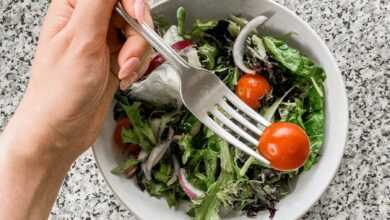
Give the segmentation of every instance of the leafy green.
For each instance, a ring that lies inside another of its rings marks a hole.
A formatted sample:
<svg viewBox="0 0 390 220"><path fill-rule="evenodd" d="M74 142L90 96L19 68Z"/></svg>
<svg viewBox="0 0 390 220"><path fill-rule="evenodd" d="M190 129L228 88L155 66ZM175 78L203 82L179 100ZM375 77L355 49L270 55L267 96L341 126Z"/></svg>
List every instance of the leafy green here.
<svg viewBox="0 0 390 220"><path fill-rule="evenodd" d="M289 122L294 123L299 125L303 128L305 128L305 126L302 118L305 112L305 110L303 106L303 102L299 99L295 98L294 102L288 102L282 103L280 107L279 106L280 121Z"/></svg>
<svg viewBox="0 0 390 220"><path fill-rule="evenodd" d="M154 196L158 198L164 197L170 207L175 206L176 206L178 202L178 198L176 196L176 192L175 188L177 187L176 185L170 186L168 186L164 183L159 182L151 180L151 181L146 180L146 178L142 178L142 184L145 188L150 194L150 195Z"/></svg>
<svg viewBox="0 0 390 220"><path fill-rule="evenodd" d="M133 158L128 158L128 159L120 163L118 166L111 170L111 173L117 175L123 174L131 168L132 168L138 165L139 161Z"/></svg>
<svg viewBox="0 0 390 220"><path fill-rule="evenodd" d="M323 144L325 128L325 119L324 100L317 91L317 89L313 86L308 93L308 101L307 105L308 105L309 112L306 117L305 124L304 122L305 129L310 139L311 147L311 152L308 160L305 164L304 169L308 170L317 162L321 147Z"/></svg>
<svg viewBox="0 0 390 220"><path fill-rule="evenodd" d="M124 143L131 143L140 145L147 152L151 150L156 143L156 139L150 124L148 121L144 121L140 113L140 109L141 103L136 102L131 105L126 105L122 104L122 107L125 111L128 117L131 124L132 124L132 128L128 129L122 129L122 139Z"/></svg>
<svg viewBox="0 0 390 220"><path fill-rule="evenodd" d="M211 70L215 68L216 64L216 58L218 54L218 48L208 43L206 43L201 46L201 47L198 48L199 55L200 53L202 60L202 62L206 65L207 69Z"/></svg>
<svg viewBox="0 0 390 220"><path fill-rule="evenodd" d="M156 31L160 36L164 36L166 32L170 26L170 25L166 20L166 19L160 16L155 16L153 20L154 21L154 25L156 29Z"/></svg>
<svg viewBox="0 0 390 220"><path fill-rule="evenodd" d="M180 122L179 127L180 129L184 131L184 133L188 133L194 136L200 131L202 125L201 123L195 116L188 112L185 115Z"/></svg>
<svg viewBox="0 0 390 220"><path fill-rule="evenodd" d="M209 187L209 189L206 194L205 198L196 202L200 205L195 206L194 210L195 214L194 220L218 220L220 219L219 215L219 211L220 203L217 197L217 194L220 190L222 183L222 181L217 181Z"/></svg>
<svg viewBox="0 0 390 220"><path fill-rule="evenodd" d="M275 60L279 62L288 69L294 74L301 77L308 78L312 77L317 78L324 79L325 77L323 69L317 65L307 57L303 55L296 49L289 47L286 42L275 38L270 36L263 37L265 47Z"/></svg>
<svg viewBox="0 0 390 220"><path fill-rule="evenodd" d="M197 19L194 24L192 30L191 35L193 39L199 38L203 37L204 33L214 28L218 25L218 21L214 20L210 20L204 21Z"/></svg>
<svg viewBox="0 0 390 220"><path fill-rule="evenodd" d="M180 147L182 152L183 152L182 157L182 163L185 164L187 163L192 153L192 136L190 135L183 135L180 139L178 143Z"/></svg>
<svg viewBox="0 0 390 220"><path fill-rule="evenodd" d="M215 182L217 172L218 160L218 152L215 151L209 148L204 150L206 151L205 152L203 160L206 169L205 171L207 179L206 184L208 186Z"/></svg>
<svg viewBox="0 0 390 220"><path fill-rule="evenodd" d="M217 181L212 184L208 189L207 193L205 195L201 200L197 201L194 209L195 211L195 220L216 220L220 219L219 214L219 209L222 203L221 202L217 195L220 191L224 189L224 187L228 185L233 178L233 171L232 158L230 152L229 147L227 143L221 140L217 141L220 145L221 153L220 157L221 157L221 164L222 171Z"/></svg>
<svg viewBox="0 0 390 220"><path fill-rule="evenodd" d="M185 32L185 25L186 15L186 11L184 7L179 7L177 10L177 14L178 30L178 34L183 37L185 37L186 33Z"/></svg>
<svg viewBox="0 0 390 220"><path fill-rule="evenodd" d="M236 23L230 20L227 22L229 22L228 31L230 35L234 38L236 38L239 34L241 30L241 27Z"/></svg>
<svg viewBox="0 0 390 220"><path fill-rule="evenodd" d="M164 162L160 162L159 168L153 173L154 178L159 181L163 183L167 183L172 176L173 174L173 168L171 164L166 161L162 161Z"/></svg>
<svg viewBox="0 0 390 220"><path fill-rule="evenodd" d="M232 158L228 143L224 140L220 138L218 138L219 145L221 150L220 149L221 167L222 171L225 172L231 173L234 171L233 168L233 158Z"/></svg>
<svg viewBox="0 0 390 220"><path fill-rule="evenodd" d="M224 82L229 88L234 89L238 82L240 75L240 70L239 72L238 68L234 67L235 68L228 68L228 73L224 79L223 80Z"/></svg>
<svg viewBox="0 0 390 220"><path fill-rule="evenodd" d="M248 47L248 48L253 54L256 58L262 61L265 61L267 57L266 50L262 39L256 34L253 34L251 38L251 42L253 46L253 49L252 47Z"/></svg>

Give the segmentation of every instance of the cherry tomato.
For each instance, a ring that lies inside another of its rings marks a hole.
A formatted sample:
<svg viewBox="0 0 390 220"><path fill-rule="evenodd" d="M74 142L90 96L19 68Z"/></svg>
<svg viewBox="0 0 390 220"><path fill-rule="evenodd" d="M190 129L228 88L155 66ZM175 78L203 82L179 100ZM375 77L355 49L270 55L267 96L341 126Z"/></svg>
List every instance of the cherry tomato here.
<svg viewBox="0 0 390 220"><path fill-rule="evenodd" d="M254 109L258 109L260 106L260 102L261 98L262 98L270 92L271 88L270 84L268 82L263 76L251 74L246 74L242 76L241 76L238 82L236 89L236 93L240 99L246 103L249 106Z"/></svg>
<svg viewBox="0 0 390 220"><path fill-rule="evenodd" d="M131 125L128 119L129 118L123 118L119 120L118 120L113 136L116 147L120 150L121 153L129 153L133 155L138 155L141 149L139 145L133 144L123 143L121 135L122 131L122 129L127 129L131 128Z"/></svg>
<svg viewBox="0 0 390 220"><path fill-rule="evenodd" d="M303 166L309 155L310 149L310 144L309 139L306 133L302 128L297 125L292 123L282 122L273 123L273 124L265 129L263 134L260 138L258 147L258 151L267 159L271 162L271 166L275 169L281 171L287 171L296 169Z"/></svg>
<svg viewBox="0 0 390 220"><path fill-rule="evenodd" d="M128 119L129 118L122 118L118 120L116 126L114 133L114 139L116 146L123 150L125 148L129 145L125 143L123 143L121 135L122 131L123 128L127 129L131 128L131 125Z"/></svg>

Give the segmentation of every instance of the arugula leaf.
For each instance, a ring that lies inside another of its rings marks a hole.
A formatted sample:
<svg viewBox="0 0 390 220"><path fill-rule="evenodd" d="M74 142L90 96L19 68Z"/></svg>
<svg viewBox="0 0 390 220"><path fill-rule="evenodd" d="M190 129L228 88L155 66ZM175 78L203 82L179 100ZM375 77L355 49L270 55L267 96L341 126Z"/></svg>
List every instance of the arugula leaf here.
<svg viewBox="0 0 390 220"><path fill-rule="evenodd" d="M216 64L216 58L218 54L218 48L208 43L206 43L199 47L198 50L199 53L203 59L202 62L206 65L207 69L211 70L215 68Z"/></svg>
<svg viewBox="0 0 390 220"><path fill-rule="evenodd" d="M182 157L182 163L185 165L188 161L192 153L192 136L190 135L185 135L181 137L178 143L181 150L183 152Z"/></svg>
<svg viewBox="0 0 390 220"><path fill-rule="evenodd" d="M164 160L163 162L160 162L159 168L154 172L153 173L154 178L159 181L163 183L167 183L172 176L173 172L173 168L171 164Z"/></svg>
<svg viewBox="0 0 390 220"><path fill-rule="evenodd" d="M217 197L217 194L220 189L221 183L222 182L218 181L211 185L208 190L206 195L205 198L198 202L199 205L195 206L194 212L195 215L194 220L218 220L220 219L219 215L219 211L220 203Z"/></svg>
<svg viewBox="0 0 390 220"><path fill-rule="evenodd" d="M156 143L156 139L154 135L153 131L149 122L143 120L140 113L140 109L141 103L137 102L131 105L120 104L125 111L128 117L131 124L132 124L132 128L128 129L122 129L122 139L124 143L132 143L140 145L145 151L149 152Z"/></svg>
<svg viewBox="0 0 390 220"><path fill-rule="evenodd" d="M128 158L128 159L120 163L118 166L111 170L111 173L116 175L120 175L125 173L129 169L138 165L139 161L133 158Z"/></svg>
<svg viewBox="0 0 390 220"><path fill-rule="evenodd" d="M217 196L218 192L222 191L227 184L233 180L233 170L232 159L229 148L228 144L220 139L219 143L221 148L221 163L222 171L217 181L212 184L207 191L204 198L196 202L194 209L195 215L195 220L219 220L220 218L218 214L219 210L221 206L221 202Z"/></svg>
<svg viewBox="0 0 390 220"><path fill-rule="evenodd" d="M207 31L211 30L217 26L219 22L216 20L210 20L204 21L197 19L194 24L192 30L191 37L194 39L201 38Z"/></svg>
<svg viewBox="0 0 390 220"><path fill-rule="evenodd" d="M271 54L274 59L280 63L294 74L301 77L308 78L312 77L321 79L325 79L325 75L323 69L312 61L307 57L303 55L296 49L289 47L287 43L283 41L270 36L263 37L265 47L266 47L267 51Z"/></svg>
<svg viewBox="0 0 390 220"><path fill-rule="evenodd" d="M153 180L149 181L145 178L142 178L141 183L142 185L149 193L151 195L158 198L164 197L170 207L175 206L179 203L175 195L175 190L178 186L175 184L171 186L168 186L164 183L158 182Z"/></svg>

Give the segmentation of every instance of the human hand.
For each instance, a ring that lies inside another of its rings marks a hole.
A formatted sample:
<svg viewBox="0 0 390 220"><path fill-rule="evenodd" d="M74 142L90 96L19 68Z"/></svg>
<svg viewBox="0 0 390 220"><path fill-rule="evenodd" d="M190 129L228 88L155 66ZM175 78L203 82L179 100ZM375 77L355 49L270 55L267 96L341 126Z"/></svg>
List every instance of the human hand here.
<svg viewBox="0 0 390 220"><path fill-rule="evenodd" d="M20 149L16 150L31 151L42 150L67 157L71 161L90 146L97 137L112 100L114 94L118 87L119 79L121 87L124 88L143 75L151 49L144 39L133 31L117 14L112 15L113 8L117 0L53 0L43 25L33 66L31 79L26 93L14 117L4 132L12 135L2 135L7 137L19 135L15 144L15 138L7 138L12 142L11 147L24 146L18 142L38 142L39 148ZM152 25L149 9L145 6L143 0L126 0L122 2L129 14ZM118 37L124 32L125 39Z"/></svg>

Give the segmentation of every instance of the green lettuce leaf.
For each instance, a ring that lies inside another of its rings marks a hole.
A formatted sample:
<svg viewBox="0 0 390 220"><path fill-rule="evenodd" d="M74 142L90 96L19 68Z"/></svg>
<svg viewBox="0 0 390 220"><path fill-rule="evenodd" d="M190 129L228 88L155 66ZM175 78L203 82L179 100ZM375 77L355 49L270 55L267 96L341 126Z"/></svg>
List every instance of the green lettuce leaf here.
<svg viewBox="0 0 390 220"><path fill-rule="evenodd" d="M204 197L197 201L194 209L195 216L194 220L220 220L219 211L222 204L220 199L218 197L218 193L224 189L234 178L233 172L232 157L229 149L227 144L221 142L221 163L222 171L217 181L212 184L208 189Z"/></svg>
<svg viewBox="0 0 390 220"><path fill-rule="evenodd" d="M183 153L182 156L182 163L185 164L187 163L192 153L192 151L193 147L191 141L192 143L192 136L190 135L183 135L180 139L178 143L180 148Z"/></svg>
<svg viewBox="0 0 390 220"><path fill-rule="evenodd" d="M145 151L149 152L153 147L156 143L156 139L155 137L149 121L144 121L140 113L140 109L141 103L137 102L131 105L127 105L121 104L122 108L124 109L131 124L133 128L127 129L122 129L122 139L124 143L131 143L140 145Z"/></svg>
<svg viewBox="0 0 390 220"><path fill-rule="evenodd" d="M200 48L199 46L198 51L202 59L202 63L204 63L209 70L215 69L216 63L216 58L218 54L218 48L208 43L204 43Z"/></svg>
<svg viewBox="0 0 390 220"><path fill-rule="evenodd" d="M118 166L111 170L111 173L116 175L120 175L126 173L126 171L133 167L137 166L139 162L139 161L133 158L128 158L128 159L120 163Z"/></svg>
<svg viewBox="0 0 390 220"><path fill-rule="evenodd" d="M282 64L285 68L289 69L292 73L300 77L307 78L311 78L311 77L323 79L325 78L324 70L307 57L301 54L298 50L288 46L286 42L275 38L270 36L267 36L263 38L265 46L267 50L275 60Z"/></svg>
<svg viewBox="0 0 390 220"><path fill-rule="evenodd" d="M313 86L308 93L308 106L309 112L306 117L304 126L307 133L310 139L311 147L311 151L310 156L304 167L305 170L308 170L317 162L320 152L322 146L324 141L325 125L325 120L324 99L317 91L317 89Z"/></svg>
<svg viewBox="0 0 390 220"><path fill-rule="evenodd" d="M191 36L193 39L202 38L205 33L206 32L213 29L214 28L218 25L218 21L216 20L210 20L204 21L197 19L199 20L196 20L193 26Z"/></svg>
<svg viewBox="0 0 390 220"><path fill-rule="evenodd" d="M173 174L173 169L172 164L168 163L165 159L164 161L159 163L159 165L158 169L154 172L153 173L154 178L159 181L163 183L167 183L172 176Z"/></svg>
<svg viewBox="0 0 390 220"><path fill-rule="evenodd" d="M280 121L287 122L289 122L297 124L303 128L305 128L305 126L302 118L305 112L304 105L303 107L303 103L300 99L296 98L295 98L294 102L288 102L282 103L280 107L279 106Z"/></svg>

